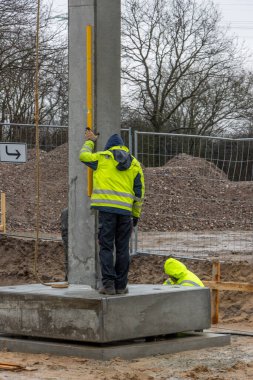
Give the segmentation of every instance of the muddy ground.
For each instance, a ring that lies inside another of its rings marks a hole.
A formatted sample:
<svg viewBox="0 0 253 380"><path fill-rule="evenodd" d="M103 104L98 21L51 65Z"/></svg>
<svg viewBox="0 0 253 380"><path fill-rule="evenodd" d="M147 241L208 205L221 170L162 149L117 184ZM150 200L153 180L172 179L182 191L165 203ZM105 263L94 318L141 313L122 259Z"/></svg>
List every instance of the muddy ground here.
<svg viewBox="0 0 253 380"><path fill-rule="evenodd" d="M0 379L23 380L33 379L34 380L147 380L252 380L253 376L253 339L248 337L233 337L231 346L227 346L222 348L211 348L206 350L190 351L175 354L154 356L154 357L136 359L130 361L122 360L118 358L105 362L73 357L60 357L49 355L37 355L1 352L1 362L10 362L14 364L20 364L28 367L29 371L25 370L18 373L10 373L6 371L0 372Z"/></svg>
<svg viewBox="0 0 253 380"><path fill-rule="evenodd" d="M189 351L176 354L162 355L128 361L116 358L108 362L104 362L73 357L59 357L51 355L36 355L5 352L1 352L0 362L23 365L24 369L20 372L0 371L0 380L6 379L19 380L31 379L38 380L75 380L79 379L88 380L177 380L191 379L196 380L251 380L253 376L253 337L234 335L230 346L219 348L204 349L197 351ZM37 281L33 273L34 251L34 240L11 238L0 234L0 285L35 283ZM247 334L253 333L253 294L241 293L221 292L220 323L217 327L221 332L225 328ZM40 245L40 252L38 265L41 278L45 281L59 281L64 280L64 250L61 242L43 241ZM140 255L132 258L129 276L129 283L162 283L165 278L162 270L164 261L167 257L152 255ZM253 282L252 261L227 260L221 264L222 280ZM207 280L211 278L211 262L206 260L199 261L182 259L182 261L202 279Z"/></svg>

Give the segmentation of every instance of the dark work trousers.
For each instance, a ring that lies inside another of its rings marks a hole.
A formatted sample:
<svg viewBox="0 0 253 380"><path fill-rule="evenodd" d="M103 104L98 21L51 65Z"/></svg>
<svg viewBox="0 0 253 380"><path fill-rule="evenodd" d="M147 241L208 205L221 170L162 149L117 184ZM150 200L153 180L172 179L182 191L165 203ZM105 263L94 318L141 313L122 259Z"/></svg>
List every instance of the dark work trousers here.
<svg viewBox="0 0 253 380"><path fill-rule="evenodd" d="M99 234L98 234L100 249L99 253L100 259L103 286L106 288L125 289L127 285L129 266L129 244L132 228L132 220L130 215L122 215L106 212L99 211ZM114 247L116 252L115 263L113 255Z"/></svg>

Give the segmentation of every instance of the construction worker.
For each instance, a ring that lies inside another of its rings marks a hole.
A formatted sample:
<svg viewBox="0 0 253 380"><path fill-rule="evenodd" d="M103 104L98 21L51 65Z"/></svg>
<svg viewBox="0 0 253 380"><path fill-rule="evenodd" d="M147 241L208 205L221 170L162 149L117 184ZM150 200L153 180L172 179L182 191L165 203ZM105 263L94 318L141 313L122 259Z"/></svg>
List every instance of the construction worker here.
<svg viewBox="0 0 253 380"><path fill-rule="evenodd" d="M102 294L112 295L117 294L124 294L128 292L127 284L128 280L129 262L129 243L133 226L135 227L141 214L141 209L144 197L144 178L142 169L140 163L130 154L121 137L116 134L112 135L107 142L104 150L93 154L94 144L97 138L91 130L86 130L85 137L85 142L80 152L80 160L93 170L93 191L91 197L91 208L95 209L99 211L99 231L98 236L100 248L99 253L103 287L98 291ZM114 245L116 249L115 262L113 257Z"/></svg>
<svg viewBox="0 0 253 380"><path fill-rule="evenodd" d="M170 277L164 283L164 285L176 285L174 284L185 286L189 286L204 287L204 285L200 279L193 273L187 269L187 268L184 264L177 260L172 258L168 258L170 259L167 259L164 265L164 272Z"/></svg>

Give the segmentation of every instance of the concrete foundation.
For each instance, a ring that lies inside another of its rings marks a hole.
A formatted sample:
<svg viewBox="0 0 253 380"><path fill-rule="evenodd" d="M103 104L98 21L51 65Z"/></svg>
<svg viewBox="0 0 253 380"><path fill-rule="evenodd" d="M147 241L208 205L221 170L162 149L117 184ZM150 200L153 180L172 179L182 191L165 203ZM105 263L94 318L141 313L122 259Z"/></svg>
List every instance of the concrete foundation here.
<svg viewBox="0 0 253 380"><path fill-rule="evenodd" d="M184 351L223 346L230 344L230 336L208 333L199 333L194 332L190 333L184 333L169 337L153 340L155 341L145 341L145 340L122 344L118 344L102 346L87 345L74 343L58 342L15 338L6 336L0 336L0 350L7 350L11 352L21 352L37 354L51 354L61 356L74 356L100 360L109 360L116 357L128 360L139 357L144 357L152 355L175 353Z"/></svg>
<svg viewBox="0 0 253 380"><path fill-rule="evenodd" d="M157 336L189 331L206 329L210 327L210 292L208 288L204 288L177 286L133 285L129 286L129 295L103 296L88 286L80 285L72 285L66 289L53 288L35 284L31 285L0 287L0 333L23 336L67 340L98 343L105 343Z"/></svg>

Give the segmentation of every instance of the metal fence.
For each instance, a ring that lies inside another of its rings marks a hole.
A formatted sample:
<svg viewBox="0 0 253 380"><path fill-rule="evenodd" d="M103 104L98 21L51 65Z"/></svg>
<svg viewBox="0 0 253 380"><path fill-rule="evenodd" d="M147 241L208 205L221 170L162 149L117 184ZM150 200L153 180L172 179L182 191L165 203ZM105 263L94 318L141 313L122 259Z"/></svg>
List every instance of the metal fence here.
<svg viewBox="0 0 253 380"><path fill-rule="evenodd" d="M144 132L136 131L133 134L131 129L122 129L121 133L125 143L134 154L144 167L146 187L146 194L142 217L138 229L131 243L132 253L140 252L145 253L156 253L181 257L189 257L224 256L233 254L233 258L252 255L253 251L253 139L236 139L176 134ZM35 125L25 124L1 123L0 128L0 142L20 142L27 143L29 149L35 147ZM68 126L40 125L40 148L49 151L68 141Z"/></svg>
<svg viewBox="0 0 253 380"><path fill-rule="evenodd" d="M233 259L241 259L249 256L253 257L253 138L235 139L204 136L196 136L160 133L149 133L136 131L134 135L134 154L144 166L146 193L142 219L134 245L134 253L138 252L153 253L183 257L224 257L232 254Z"/></svg>
<svg viewBox="0 0 253 380"><path fill-rule="evenodd" d="M35 148L36 136L35 124L28 124L6 123L0 123L0 142L8 142L27 143L28 150L29 149ZM39 125L40 135L40 147L42 150L49 151L67 142L68 140L68 126L48 125Z"/></svg>
<svg viewBox="0 0 253 380"><path fill-rule="evenodd" d="M31 149L35 147L36 138L35 133L36 133L34 124L22 124L16 123L0 122L0 142L9 142L26 143L28 148ZM68 126L48 125L39 125L40 133L40 147L42 150L49 151L67 142L68 142ZM124 141L129 148L130 152L132 152L132 133L131 129L121 129L121 134Z"/></svg>

